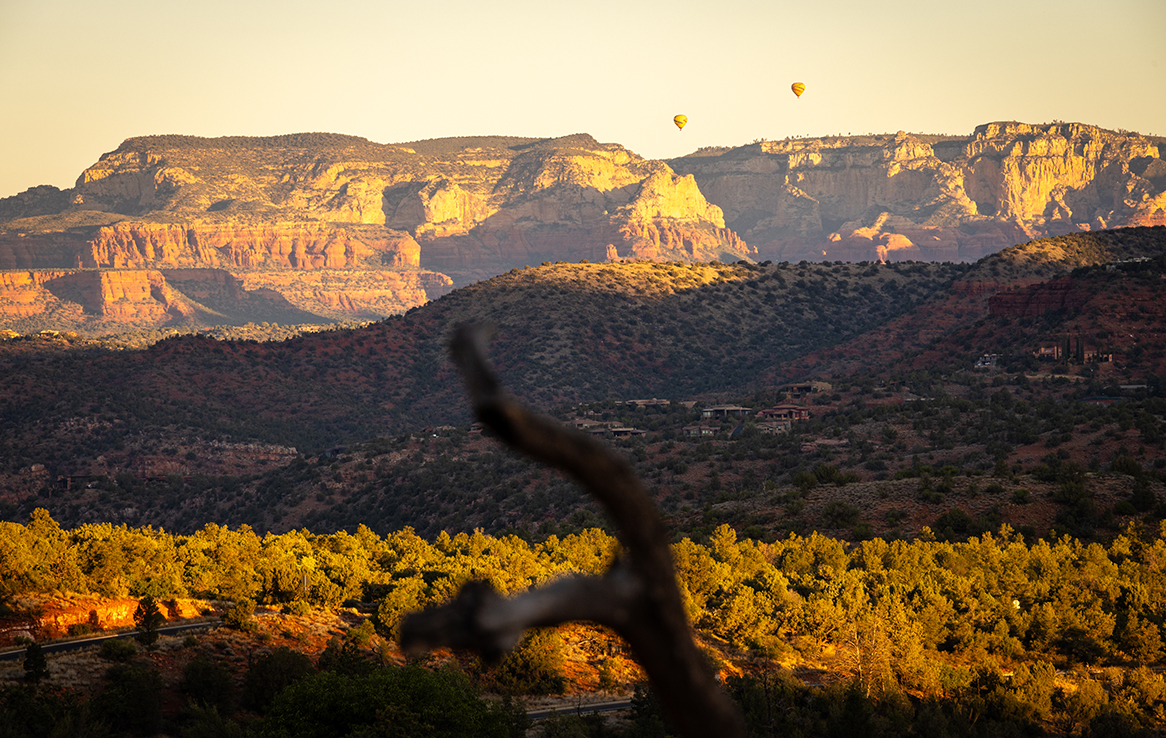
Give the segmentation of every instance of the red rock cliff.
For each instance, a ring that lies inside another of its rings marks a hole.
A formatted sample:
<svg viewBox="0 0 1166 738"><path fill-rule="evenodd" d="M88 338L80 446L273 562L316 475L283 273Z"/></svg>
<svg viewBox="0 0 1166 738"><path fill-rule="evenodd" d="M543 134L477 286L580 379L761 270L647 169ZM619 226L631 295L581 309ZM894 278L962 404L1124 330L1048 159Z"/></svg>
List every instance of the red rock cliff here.
<svg viewBox="0 0 1166 738"><path fill-rule="evenodd" d="M998 250L1039 237L1115 227L1166 223L1166 169L1157 146L1147 137L1076 124L993 123L979 126L970 137L912 135L841 137L757 143L712 156L692 156L670 162L677 171L693 174L709 201L724 208L727 224L758 248L759 258L795 260L918 260L973 261Z"/></svg>
<svg viewBox="0 0 1166 738"><path fill-rule="evenodd" d="M76 266L118 268L150 266L163 267L288 268L294 269L355 268L371 265L384 268L418 268L420 247L409 234L382 228L343 229L321 224L275 224L256 226L207 224L197 225L161 224L127 221L101 228L78 256Z"/></svg>

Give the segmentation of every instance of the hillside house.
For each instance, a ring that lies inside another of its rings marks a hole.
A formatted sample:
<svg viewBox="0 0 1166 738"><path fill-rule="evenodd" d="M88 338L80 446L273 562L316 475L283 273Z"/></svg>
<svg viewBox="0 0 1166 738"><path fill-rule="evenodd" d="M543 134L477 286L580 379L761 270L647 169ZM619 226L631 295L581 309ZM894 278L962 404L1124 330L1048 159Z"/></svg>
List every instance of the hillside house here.
<svg viewBox="0 0 1166 738"><path fill-rule="evenodd" d="M782 403L771 408L757 412L757 416L759 420L797 421L810 419L811 414L808 408L790 403Z"/></svg>
<svg viewBox="0 0 1166 738"><path fill-rule="evenodd" d="M1103 352L1096 348L1086 348L1081 338L1075 338L1075 348L1069 339L1051 346L1040 346L1031 354L1039 360L1046 360L1059 361L1064 360L1076 363L1112 363L1114 354Z"/></svg>
<svg viewBox="0 0 1166 738"><path fill-rule="evenodd" d="M692 425L684 426L682 431L685 436L692 437L704 437L713 436L720 430L710 425L701 425Z"/></svg>
<svg viewBox="0 0 1166 738"><path fill-rule="evenodd" d="M654 398L650 399L638 399L625 401L625 405L639 408L660 406L661 407L666 407L670 405L672 401L665 399L661 399Z"/></svg>
<svg viewBox="0 0 1166 738"><path fill-rule="evenodd" d="M752 409L744 407L729 405L711 406L701 410L701 414L703 419L731 417L747 417L750 413Z"/></svg>
<svg viewBox="0 0 1166 738"><path fill-rule="evenodd" d="M613 437L626 437L646 435L647 431L640 429L628 427L613 427L609 430Z"/></svg>
<svg viewBox="0 0 1166 738"><path fill-rule="evenodd" d="M620 426L608 423L591 423L579 428L589 435L595 437L627 437L645 435L648 431L640 429L629 427Z"/></svg>

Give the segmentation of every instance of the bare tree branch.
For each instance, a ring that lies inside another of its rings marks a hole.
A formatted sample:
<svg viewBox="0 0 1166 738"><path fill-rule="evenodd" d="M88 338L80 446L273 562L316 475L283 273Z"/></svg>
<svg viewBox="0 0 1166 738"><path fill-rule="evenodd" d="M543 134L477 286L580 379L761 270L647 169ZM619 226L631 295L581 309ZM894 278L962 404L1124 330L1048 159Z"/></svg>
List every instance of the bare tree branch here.
<svg viewBox="0 0 1166 738"><path fill-rule="evenodd" d="M401 642L406 651L443 646L475 649L490 659L515 646L525 628L553 625L574 620L586 620L611 627L627 641L652 682L658 697L674 727L685 737L708 736L731 738L744 735L744 725L733 703L719 686L707 660L695 644L677 585L667 531L654 505L628 461L594 439L536 415L509 397L485 360L486 329L466 324L457 329L450 345L453 358L463 374L476 416L512 448L568 473L602 504L617 526L625 553L602 577L569 577L509 599L503 599L486 583L466 585L453 603L410 616L402 623Z"/></svg>

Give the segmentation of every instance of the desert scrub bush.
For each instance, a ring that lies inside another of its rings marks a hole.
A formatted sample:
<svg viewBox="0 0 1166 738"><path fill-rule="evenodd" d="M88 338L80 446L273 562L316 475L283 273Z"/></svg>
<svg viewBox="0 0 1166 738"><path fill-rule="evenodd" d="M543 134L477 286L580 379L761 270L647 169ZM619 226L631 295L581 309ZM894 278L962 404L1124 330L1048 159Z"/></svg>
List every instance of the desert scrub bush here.
<svg viewBox="0 0 1166 738"><path fill-rule="evenodd" d="M235 688L233 675L229 669L221 663L212 660L204 655L200 655L186 665L179 688L193 703L205 707L214 707L225 713L230 712L235 700Z"/></svg>
<svg viewBox="0 0 1166 738"><path fill-rule="evenodd" d="M831 527L836 528L850 527L854 525L858 522L860 515L860 509L843 501L836 500L829 503L823 508L822 515L823 520Z"/></svg>
<svg viewBox="0 0 1166 738"><path fill-rule="evenodd" d="M275 698L289 686L300 679L316 672L309 657L283 645L269 654L258 659L248 671L244 679L242 694L245 705L261 713L266 712Z"/></svg>
<svg viewBox="0 0 1166 738"><path fill-rule="evenodd" d="M859 481L860 477L856 474L852 472L843 472L834 465L819 464L814 470L814 475L819 483L824 484L833 484L839 487L855 482Z"/></svg>
<svg viewBox="0 0 1166 738"><path fill-rule="evenodd" d="M231 628L247 632L257 631L258 624L254 617L255 602L248 598L242 598L222 618L223 624Z"/></svg>
<svg viewBox="0 0 1166 738"><path fill-rule="evenodd" d="M303 617L309 615L312 611L311 605L302 600L295 600L283 606L282 613Z"/></svg>
<svg viewBox="0 0 1166 738"><path fill-rule="evenodd" d="M131 641L124 639L119 638L104 641L99 651L99 656L104 659L111 661L124 662L129 661L137 655L139 651L138 647Z"/></svg>
<svg viewBox="0 0 1166 738"><path fill-rule="evenodd" d="M524 694L533 695L561 694L565 689L566 681L563 671L565 660L565 648L558 631L552 628L529 631L516 649L507 655L487 678L493 688L504 694Z"/></svg>

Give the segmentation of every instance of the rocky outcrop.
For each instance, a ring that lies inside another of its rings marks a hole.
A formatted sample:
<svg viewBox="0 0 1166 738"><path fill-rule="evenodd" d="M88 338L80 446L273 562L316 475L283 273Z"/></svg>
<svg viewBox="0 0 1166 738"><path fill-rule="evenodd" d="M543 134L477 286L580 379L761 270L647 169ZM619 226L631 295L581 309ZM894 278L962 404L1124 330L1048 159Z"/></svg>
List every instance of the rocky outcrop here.
<svg viewBox="0 0 1166 738"><path fill-rule="evenodd" d="M619 225L620 239L631 256L639 258L687 261L732 260L734 256L747 256L756 252L725 226L723 210L704 199L692 175L678 176L669 171L660 170L641 183L635 196L628 204L617 209L614 219ZM617 246L616 251L622 255L621 249Z"/></svg>
<svg viewBox="0 0 1166 738"><path fill-rule="evenodd" d="M46 234L31 234L20 231L7 233L0 231L0 270L11 270L69 268L76 265L78 254L85 249L87 243L83 235L73 232Z"/></svg>
<svg viewBox="0 0 1166 738"><path fill-rule="evenodd" d="M693 156L669 162L676 171L693 174L708 200L724 208L727 224L758 249L759 258L787 260L912 260L972 261L999 250L1038 237L1114 227L1166 223L1166 169L1157 146L1146 137L1077 124L1030 125L1019 123L993 123L979 126L970 137L912 135L902 132L892 136L842 137L757 143L712 156Z"/></svg>
<svg viewBox="0 0 1166 738"><path fill-rule="evenodd" d="M692 177L678 176L663 163L643 160L619 146L597 143L588 136L574 136L529 147L516 155L491 185L488 198L474 195L444 181L402 198L393 211L392 225L409 227L421 243L423 266L453 276L456 285L470 283L520 266L548 261L601 261L610 258L691 261L748 259L752 250L725 226L722 209L707 202ZM428 204L428 220L419 223L418 200Z"/></svg>
<svg viewBox="0 0 1166 738"><path fill-rule="evenodd" d="M523 192L522 198L459 235L420 237L423 266L453 276L456 283L468 283L493 276L516 267L548 261L596 261L630 259L665 261L735 261L749 258L756 252L726 226L721 208L707 202L691 176L679 176L658 163L639 162L638 166L652 171L642 181L623 184L629 177L619 177L619 168L592 167L607 190L581 185L583 174L569 163L551 158L538 161L544 167L535 171L521 171L517 182L507 181L501 185L513 192Z"/></svg>
<svg viewBox="0 0 1166 738"><path fill-rule="evenodd" d="M487 215L489 208L485 201L460 187L457 183L440 177L426 182L410 182L399 185L385 193L386 209L386 224L390 227L408 230L421 237L434 238L465 234Z"/></svg>
<svg viewBox="0 0 1166 738"><path fill-rule="evenodd" d="M71 271L7 271L0 271L0 319L6 322L45 313L52 296L45 288L47 282L72 274Z"/></svg>
<svg viewBox="0 0 1166 738"><path fill-rule="evenodd" d="M129 328L141 329L168 326L201 327L252 322L272 322L285 324L318 323L337 320L371 320L405 311L443 295L453 287L448 276L417 270L361 270L273 271L247 270L234 273L220 269L193 268L185 269L115 269L0 271L0 322L26 332L42 326L38 320L48 317L57 328L102 333Z"/></svg>
<svg viewBox="0 0 1166 738"><path fill-rule="evenodd" d="M14 634L38 640L60 638L70 634L70 629L81 626L91 633L117 629L131 628L135 626L134 615L139 605L139 599L130 597L118 597L108 598L72 594L51 596L33 595L22 595L15 598L19 613L15 619L21 626L0 632L0 645L9 646L14 642ZM167 621L198 618L205 612L213 612L213 604L207 601L184 598L174 598L156 602Z"/></svg>
<svg viewBox="0 0 1166 738"><path fill-rule="evenodd" d="M190 267L321 269L349 269L370 266L386 268L419 268L419 245L407 233L381 228L339 228L324 224L272 224L257 226L222 224L184 225L125 221L111 226L101 227L78 256L76 266L93 268Z"/></svg>
<svg viewBox="0 0 1166 738"><path fill-rule="evenodd" d="M321 270L316 272L288 271L251 271L238 273L243 288L253 294L267 294L273 299L283 300L306 313L334 320L376 320L388 315L399 314L448 293L453 287L452 280L446 275L429 271Z"/></svg>
<svg viewBox="0 0 1166 738"><path fill-rule="evenodd" d="M108 322L155 326L191 318L200 311L196 305L168 284L160 272L152 270L101 270L67 271L46 270L42 271L11 271L0 273L0 315L9 321L47 313L71 313L80 322ZM62 325L71 328L76 325Z"/></svg>
<svg viewBox="0 0 1166 738"><path fill-rule="evenodd" d="M1091 293L1075 284L1071 277L1063 277L1039 284L1002 291L991 296L988 301L989 314L1016 317L1035 317L1054 310L1081 308L1091 298Z"/></svg>

